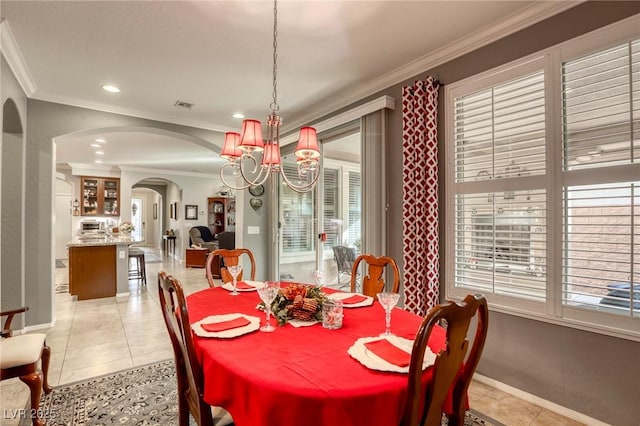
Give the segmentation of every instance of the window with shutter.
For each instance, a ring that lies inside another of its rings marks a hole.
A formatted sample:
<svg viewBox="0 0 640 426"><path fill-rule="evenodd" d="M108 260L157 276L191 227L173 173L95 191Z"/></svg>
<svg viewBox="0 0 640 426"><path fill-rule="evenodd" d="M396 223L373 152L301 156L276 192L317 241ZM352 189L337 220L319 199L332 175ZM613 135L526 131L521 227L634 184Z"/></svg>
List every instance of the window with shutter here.
<svg viewBox="0 0 640 426"><path fill-rule="evenodd" d="M445 276L447 297L461 297L470 292L483 292L493 309L627 338L640 339L640 30L635 19L582 37L474 77L445 86L446 126L445 208L447 220L445 246Z"/></svg>
<svg viewBox="0 0 640 426"><path fill-rule="evenodd" d="M545 301L546 225L546 198L544 188L536 188L532 176L545 175L545 104L543 71L536 72L454 99L455 181L457 194L455 200L455 286L464 288L540 301ZM493 190L496 180L500 180L505 190L498 192Z"/></svg>
<svg viewBox="0 0 640 426"><path fill-rule="evenodd" d="M562 270L563 304L624 315L640 317L640 181L629 181L624 166L638 163L640 159L640 40L635 40L576 59L564 62L562 68L563 167L565 180L573 184L564 186L563 243Z"/></svg>

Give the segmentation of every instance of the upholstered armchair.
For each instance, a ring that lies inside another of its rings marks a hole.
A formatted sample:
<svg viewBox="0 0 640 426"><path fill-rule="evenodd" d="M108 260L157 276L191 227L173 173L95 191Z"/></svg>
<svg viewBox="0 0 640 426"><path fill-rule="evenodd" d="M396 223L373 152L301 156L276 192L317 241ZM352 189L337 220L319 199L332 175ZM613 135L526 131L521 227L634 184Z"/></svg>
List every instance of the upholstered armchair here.
<svg viewBox="0 0 640 426"><path fill-rule="evenodd" d="M190 238L190 245L197 244L204 248L207 248L210 252L218 248L218 242L214 238L209 228L205 226L196 226L191 228L189 232Z"/></svg>

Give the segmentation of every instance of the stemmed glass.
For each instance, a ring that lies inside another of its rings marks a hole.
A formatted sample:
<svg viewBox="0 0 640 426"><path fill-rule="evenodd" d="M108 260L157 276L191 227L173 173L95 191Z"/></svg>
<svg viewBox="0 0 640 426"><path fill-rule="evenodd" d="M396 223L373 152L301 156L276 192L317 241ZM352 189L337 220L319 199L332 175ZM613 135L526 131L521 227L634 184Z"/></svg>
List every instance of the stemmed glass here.
<svg viewBox="0 0 640 426"><path fill-rule="evenodd" d="M386 322L386 327L385 332L380 335L384 336L389 336L393 335L390 330L391 326L391 312L398 302L399 298L399 294L391 292L382 292L377 294L378 300L385 310L386 314L385 318Z"/></svg>
<svg viewBox="0 0 640 426"><path fill-rule="evenodd" d="M322 270L313 270L312 272L311 270L311 275L315 282L316 286L322 286L324 275Z"/></svg>
<svg viewBox="0 0 640 426"><path fill-rule="evenodd" d="M276 297L278 293L280 286L278 282L268 281L263 284L262 286L257 289L259 295L261 299L265 304L266 320L266 324L260 328L260 331L267 332L271 332L275 331L275 327L272 326L270 322L271 309L271 305L273 301Z"/></svg>
<svg viewBox="0 0 640 426"><path fill-rule="evenodd" d="M230 295L235 296L239 294L236 287L237 285L237 278L239 274L240 274L242 270L242 266L240 265L229 265L231 266L226 266L226 267L228 271L232 276L233 280L233 290L230 294Z"/></svg>

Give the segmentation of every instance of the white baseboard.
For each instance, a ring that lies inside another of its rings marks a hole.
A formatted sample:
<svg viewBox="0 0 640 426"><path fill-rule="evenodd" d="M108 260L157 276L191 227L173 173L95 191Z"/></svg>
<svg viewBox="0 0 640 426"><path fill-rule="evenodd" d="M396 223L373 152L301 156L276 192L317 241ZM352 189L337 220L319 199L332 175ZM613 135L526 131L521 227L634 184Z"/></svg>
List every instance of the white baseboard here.
<svg viewBox="0 0 640 426"><path fill-rule="evenodd" d="M591 426L612 426L608 424L563 406L554 403L534 395L508 385L491 378L475 373L473 379L479 382L495 388L518 398L536 405L563 416Z"/></svg>
<svg viewBox="0 0 640 426"><path fill-rule="evenodd" d="M39 324L25 327L17 333L16 332L16 330L13 330L14 334L21 334L27 333L33 331L37 331L39 330L53 328L51 327L55 326L55 321L47 323Z"/></svg>
<svg viewBox="0 0 640 426"><path fill-rule="evenodd" d="M128 297L130 294L130 292L123 292L122 293L118 293L117 292L116 297Z"/></svg>

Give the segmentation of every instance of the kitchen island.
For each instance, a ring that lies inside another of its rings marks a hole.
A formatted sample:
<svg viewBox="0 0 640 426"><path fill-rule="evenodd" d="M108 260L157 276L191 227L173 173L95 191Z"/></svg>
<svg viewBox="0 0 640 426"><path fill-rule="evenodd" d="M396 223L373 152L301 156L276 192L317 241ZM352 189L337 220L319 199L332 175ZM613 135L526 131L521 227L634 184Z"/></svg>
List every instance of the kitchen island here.
<svg viewBox="0 0 640 426"><path fill-rule="evenodd" d="M84 300L114 296L128 293L128 247L137 241L129 237L109 237L97 235L79 236L67 244L69 259L69 290L70 294L77 296L78 300Z"/></svg>

